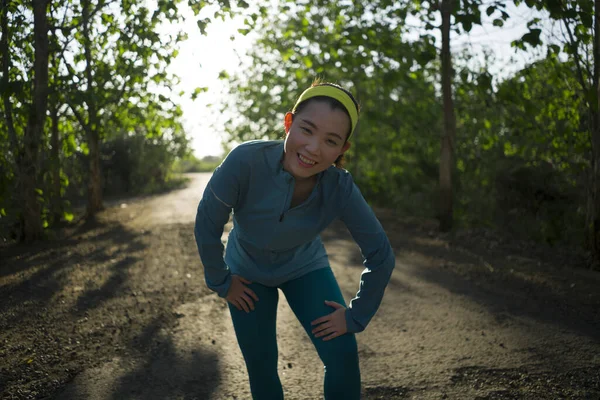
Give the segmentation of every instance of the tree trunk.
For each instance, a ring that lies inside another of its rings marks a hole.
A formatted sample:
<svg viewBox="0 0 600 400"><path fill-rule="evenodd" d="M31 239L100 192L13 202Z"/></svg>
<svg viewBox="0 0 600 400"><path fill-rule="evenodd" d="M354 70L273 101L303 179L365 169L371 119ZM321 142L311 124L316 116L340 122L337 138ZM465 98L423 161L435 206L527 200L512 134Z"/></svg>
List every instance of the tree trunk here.
<svg viewBox="0 0 600 400"><path fill-rule="evenodd" d="M4 88L2 92L2 97L4 108L4 117L13 151L18 161L20 152L20 148L14 124L11 99L10 98L9 86L10 56L9 48L10 36L8 20L8 0L2 0L1 7L2 13L0 23L0 27L2 35L0 42L0 51L2 59L2 85Z"/></svg>
<svg viewBox="0 0 600 400"><path fill-rule="evenodd" d="M2 32L2 36L0 40L0 51L2 58L2 87L3 85L2 96L4 110L3 114L7 129L11 145L15 166L16 186L15 190L17 194L13 200L20 207L22 207L23 201L23 192L21 184L21 169L23 157L23 149L18 139L14 123L12 103L11 101L10 82L9 80L11 64L10 49L10 35L8 9L8 0L2 0L1 8L2 14L1 13L0 27ZM23 213L21 213L15 227L16 231L14 233L17 240L23 240L24 236L23 219Z"/></svg>
<svg viewBox="0 0 600 400"><path fill-rule="evenodd" d="M600 13L600 0L595 0L595 7L593 61L594 65L593 70L593 84L591 90L596 92L594 96L588 96L596 101L589 104L591 117L591 136L592 150L590 168L590 173L586 219L588 247L592 253L592 265L595 269L600 267Z"/></svg>
<svg viewBox="0 0 600 400"><path fill-rule="evenodd" d="M442 34L442 51L441 49L442 73L443 108L444 116L444 129L441 140L441 152L440 157L439 180L440 187L439 196L439 218L441 231L448 231L452 229L453 225L453 183L452 176L454 168L454 147L456 132L456 125L452 92L452 78L453 72L452 67L450 47L450 33L451 15L453 7L453 0L442 0L441 4L442 24L441 28Z"/></svg>
<svg viewBox="0 0 600 400"><path fill-rule="evenodd" d="M11 100L11 93L9 90L9 81L11 62L9 47L10 37L8 7L8 0L2 0L0 9L1 13L0 18L0 29L2 35L0 39L0 54L2 58L2 74L1 81L3 89L1 93L4 109L2 113L4 118L4 122L6 125L14 160L16 180L17 184L16 188L17 195L12 201L17 204L22 204L22 191L19 185L20 179L20 170L22 155L22 149L18 140L14 122L12 105ZM23 214L19 216L19 223L15 224L16 231L14 233L18 240L23 240Z"/></svg>
<svg viewBox="0 0 600 400"><path fill-rule="evenodd" d="M86 0L82 2L83 31L84 43L84 52L86 63L85 71L87 83L88 126L86 130L88 139L89 151L89 159L90 175L88 185L88 199L87 216L92 217L99 211L103 209L102 190L102 184L100 166L100 143L98 131L97 117L97 105L95 100L93 84L92 63L90 32L90 1Z"/></svg>
<svg viewBox="0 0 600 400"><path fill-rule="evenodd" d="M32 100L33 104L24 134L24 145L21 165L19 169L21 181L21 189L23 205L24 240L30 241L42 238L43 228L41 216L41 205L38 199L38 188L39 150L44 129L47 107L48 88L49 48L47 14L48 0L33 0L34 30L34 69L33 92Z"/></svg>
<svg viewBox="0 0 600 400"><path fill-rule="evenodd" d="M50 155L51 175L51 196L50 200L51 218L51 224L56 225L61 221L63 212L61 193L60 168L60 159L59 157L61 140L60 142L58 123L59 123L58 106L55 98L51 107L51 120L52 124L51 129L51 151Z"/></svg>
<svg viewBox="0 0 600 400"><path fill-rule="evenodd" d="M88 134L90 163L90 174L88 188L88 201L87 216L92 217L99 211L103 210L102 189L102 184L99 153L99 139L97 131L92 128Z"/></svg>

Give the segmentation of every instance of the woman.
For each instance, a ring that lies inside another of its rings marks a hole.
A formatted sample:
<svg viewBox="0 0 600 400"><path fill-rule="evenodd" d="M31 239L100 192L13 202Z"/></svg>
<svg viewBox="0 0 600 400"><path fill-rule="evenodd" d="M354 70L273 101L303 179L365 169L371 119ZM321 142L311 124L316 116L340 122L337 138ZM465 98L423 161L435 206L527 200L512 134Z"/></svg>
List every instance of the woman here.
<svg viewBox="0 0 600 400"><path fill-rule="evenodd" d="M325 367L324 395L326 399L360 399L360 372L355 333L364 330L378 308L395 264L394 254L384 230L347 171L341 168L343 154L349 149L351 136L357 124L359 107L351 93L335 84L315 83L301 94L293 110L285 115L285 141L253 141L244 143L234 149L214 172L199 205L195 226L195 236L204 269L207 286L227 300L239 345L245 360L254 399L283 399L283 392L277 371L276 315L279 288L283 292L290 306L310 337ZM361 250L366 268L362 273L358 292L347 307L331 269L319 233L337 218L343 221ZM233 223L224 258L221 234L233 210Z"/></svg>

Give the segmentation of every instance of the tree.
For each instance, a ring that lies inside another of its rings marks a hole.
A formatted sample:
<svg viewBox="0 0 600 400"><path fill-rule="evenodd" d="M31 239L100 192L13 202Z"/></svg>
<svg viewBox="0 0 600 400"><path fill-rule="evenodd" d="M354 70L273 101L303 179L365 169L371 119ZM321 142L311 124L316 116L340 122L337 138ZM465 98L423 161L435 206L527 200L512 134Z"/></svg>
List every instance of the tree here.
<svg viewBox="0 0 600 400"><path fill-rule="evenodd" d="M591 146L591 150L588 157L589 163L586 216L586 243L593 256L592 264L600 267L600 110L599 106L600 92L600 24L599 18L600 2L565 0L560 1L540 0L526 0L525 5L547 13L551 20L559 23L565 29L561 39L547 38L549 57L557 57L561 54L567 56L575 65L579 89L579 96L585 101L587 112L586 128ZM535 47L543 44L544 37L542 31L544 21L539 18L534 18L528 23L529 31L519 40L515 41L514 46L525 51L529 45ZM514 3L519 4L523 2L519 0Z"/></svg>
<svg viewBox="0 0 600 400"><path fill-rule="evenodd" d="M485 5L487 16L501 13L494 21L494 25L501 25L509 17L505 10L505 2L497 1L486 2L482 0L439 0L435 1L417 1L411 12L423 22L425 30L441 29L441 47L440 51L441 65L441 81L443 104L444 127L441 137L441 144L439 170L439 183L438 216L441 231L448 231L452 229L454 217L454 195L456 135L456 118L454 110L453 91L453 80L454 74L452 66L451 43L450 35L452 31L458 32L462 31L469 32L473 26L482 24L481 8ZM437 25L437 10L441 15L441 24Z"/></svg>
<svg viewBox="0 0 600 400"><path fill-rule="evenodd" d="M20 196L23 206L22 214L23 230L23 239L29 241L41 238L43 231L41 215L41 208L38 196L40 190L36 178L39 172L39 152L44 129L47 108L48 86L48 66L49 48L47 15L49 0L32 0L33 16L33 46L34 50L33 73L33 88L28 106L29 111L24 129L22 142L18 139L11 100L11 67L10 38L12 26L9 26L8 16L11 6L4 0L2 6L2 30L1 49L3 64L3 92L5 120L11 141L17 167L17 178Z"/></svg>
<svg viewBox="0 0 600 400"><path fill-rule="evenodd" d="M600 0L595 0L593 54L594 66L591 92L595 91L595 96L590 96L592 100L590 103L591 113L591 117L593 121L592 132L592 141L593 145L592 160L591 194L589 195L587 213L587 219L589 247L593 249L596 265L600 262Z"/></svg>
<svg viewBox="0 0 600 400"><path fill-rule="evenodd" d="M162 37L156 32L159 25L179 21L181 17L177 8L179 1L158 0L156 10L149 10L142 0L122 2L114 0L71 0L66 2L38 1L31 2L0 0L2 7L0 11L0 64L1 68L0 89L2 116L0 123L0 171L0 232L4 237L10 230L14 238L32 240L41 237L44 229L70 217L62 207L67 203L63 196L80 196L79 187L88 186L88 216L102 208L102 153L103 141L107 137L139 135L152 144L153 154L162 159L156 178L166 180L169 160L189 144L180 123L181 109L163 94L177 78L166 72L166 67L177 52L177 43L186 37L180 32ZM83 167L81 160L87 157L89 168ZM70 181L73 190L65 194L65 189ZM52 68L49 73L48 60L52 58Z"/></svg>
<svg viewBox="0 0 600 400"><path fill-rule="evenodd" d="M68 74L62 78L72 95L67 101L70 109L86 136L86 145L89 157L89 170L87 215L91 217L103 208L102 193L102 176L100 158L102 142L108 133L103 129L121 107L127 108L134 102L141 106L150 102L170 103L166 96L150 94L149 87L153 83L168 87L173 78L168 76L164 69L176 54L176 44L185 37L181 32L170 40L164 40L156 32L156 26L166 21L176 21L180 19L177 9L177 1L159 1L157 9L152 13L138 2L124 2L118 7L115 1L97 0L96 4L89 0L82 0L80 9L74 4L73 13L82 17L73 19L71 28L81 24L81 34L75 33L74 37L77 45L74 49L76 55L71 62L64 52L61 57ZM142 117L135 122L144 124ZM81 82L85 82L85 89L81 89Z"/></svg>
<svg viewBox="0 0 600 400"><path fill-rule="evenodd" d="M456 120L454 112L454 106L452 90L452 67L450 43L451 18L453 7L453 0L442 0L441 6L442 24L441 22L442 40L441 58L442 64L441 70L443 98L444 128L441 144L440 167L439 169L440 173L439 179L440 183L440 201L439 210L440 228L443 232L451 230L453 223L453 205L452 172L454 169L454 153L456 137Z"/></svg>

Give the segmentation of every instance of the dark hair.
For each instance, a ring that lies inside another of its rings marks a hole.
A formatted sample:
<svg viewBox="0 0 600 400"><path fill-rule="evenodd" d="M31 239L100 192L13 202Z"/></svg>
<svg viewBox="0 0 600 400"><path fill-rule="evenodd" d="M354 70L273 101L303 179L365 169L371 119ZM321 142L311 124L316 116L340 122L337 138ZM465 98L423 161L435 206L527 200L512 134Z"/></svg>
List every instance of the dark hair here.
<svg viewBox="0 0 600 400"><path fill-rule="evenodd" d="M311 101L320 101L329 104L332 110L340 109L350 118L348 111L342 103L333 98L325 96L315 96L304 101L297 106L294 114L300 113ZM311 87L320 86L331 86L340 89L350 97L354 104L358 113L360 110L359 104L352 94L346 89L334 83L322 82L317 79L312 83ZM337 168L344 168L344 153L336 159L334 163ZM352 125L345 138L344 144L346 144L351 133Z"/></svg>

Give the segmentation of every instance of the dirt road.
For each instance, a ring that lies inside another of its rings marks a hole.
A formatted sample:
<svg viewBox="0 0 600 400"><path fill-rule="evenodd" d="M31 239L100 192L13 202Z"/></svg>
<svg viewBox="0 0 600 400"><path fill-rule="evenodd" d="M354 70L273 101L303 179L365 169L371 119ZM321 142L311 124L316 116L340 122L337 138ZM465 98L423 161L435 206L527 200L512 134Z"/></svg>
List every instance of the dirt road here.
<svg viewBox="0 0 600 400"><path fill-rule="evenodd" d="M225 303L206 288L193 237L193 220L208 174L193 174L188 188L164 195L115 203L92 222L75 227L64 237L34 246L0 247L0 399L246 399L250 397L246 373ZM358 335L364 399L600 399L600 273L577 268L578 259L563 252L505 240L485 232L459 232L450 236L438 236L429 222L401 220L388 211L377 212L390 237L397 256L397 265L380 310L366 331ZM281 377L287 399L321 399L323 370L311 343L281 295L278 323ZM343 226L336 223L322 235L330 256L331 265L347 300L355 294L362 269L360 252Z"/></svg>

